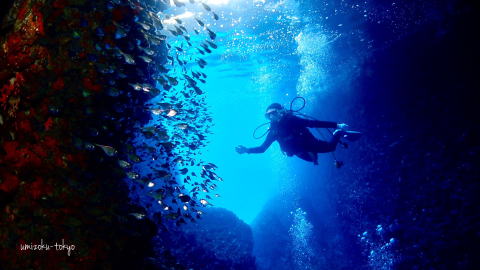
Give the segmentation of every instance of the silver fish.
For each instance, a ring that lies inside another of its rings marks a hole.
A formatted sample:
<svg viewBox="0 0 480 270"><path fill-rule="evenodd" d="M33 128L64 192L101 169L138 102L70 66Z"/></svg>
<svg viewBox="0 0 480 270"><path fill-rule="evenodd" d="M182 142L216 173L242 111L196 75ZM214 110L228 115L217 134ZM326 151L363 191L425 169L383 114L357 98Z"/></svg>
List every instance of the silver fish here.
<svg viewBox="0 0 480 270"><path fill-rule="evenodd" d="M114 148L110 146L102 145L98 144L94 144L99 147L104 151L106 155L112 157L110 156L114 156L117 152L118 151Z"/></svg>
<svg viewBox="0 0 480 270"><path fill-rule="evenodd" d="M144 218L145 216L145 214L139 213L132 213L128 214L136 218L136 219L140 219L139 220Z"/></svg>
<svg viewBox="0 0 480 270"><path fill-rule="evenodd" d="M144 62L149 63L153 62L151 61L153 60L149 57L145 56L139 56L139 58L141 58Z"/></svg>
<svg viewBox="0 0 480 270"><path fill-rule="evenodd" d="M131 166L132 165L128 162L123 160L118 160L118 163L120 167L125 168L130 168Z"/></svg>
<svg viewBox="0 0 480 270"><path fill-rule="evenodd" d="M134 172L127 172L127 177L134 180L139 178L139 174L138 174Z"/></svg>
<svg viewBox="0 0 480 270"><path fill-rule="evenodd" d="M140 27L141 25L143 29L147 31L151 29L151 26L147 24L141 22L137 22L138 25L139 23Z"/></svg>
<svg viewBox="0 0 480 270"><path fill-rule="evenodd" d="M207 4L203 3L202 2L202 6L206 9L204 10L211 11L211 9Z"/></svg>
<svg viewBox="0 0 480 270"><path fill-rule="evenodd" d="M146 48L143 49L143 50L147 55L151 56L155 54L155 53L152 49Z"/></svg>

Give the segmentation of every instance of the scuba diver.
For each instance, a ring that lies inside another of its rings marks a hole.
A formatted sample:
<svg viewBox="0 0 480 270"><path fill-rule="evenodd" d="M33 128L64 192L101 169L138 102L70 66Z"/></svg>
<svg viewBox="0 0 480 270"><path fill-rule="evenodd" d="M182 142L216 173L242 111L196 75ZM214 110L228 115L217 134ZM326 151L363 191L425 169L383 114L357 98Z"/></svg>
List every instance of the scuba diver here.
<svg viewBox="0 0 480 270"><path fill-rule="evenodd" d="M318 165L318 153L326 153L335 151L340 139L344 138L350 141L354 141L361 137L362 133L355 131L347 131L348 125L344 123L339 123L307 119L296 116L292 110L286 110L280 103L274 103L267 107L265 117L270 120L270 126L266 139L260 146L256 147L248 148L242 145L237 146L235 149L239 154L248 153L264 153L276 139L279 143L282 151L289 156L295 155L300 158ZM324 141L316 138L307 128L335 128L330 141ZM343 165L343 162L334 162L338 168Z"/></svg>

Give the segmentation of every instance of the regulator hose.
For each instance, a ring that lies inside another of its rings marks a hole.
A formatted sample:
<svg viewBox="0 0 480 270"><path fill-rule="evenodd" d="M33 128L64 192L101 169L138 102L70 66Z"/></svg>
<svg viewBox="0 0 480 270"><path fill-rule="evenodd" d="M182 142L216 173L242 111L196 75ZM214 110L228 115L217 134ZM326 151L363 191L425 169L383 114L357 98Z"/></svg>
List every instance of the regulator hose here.
<svg viewBox="0 0 480 270"><path fill-rule="evenodd" d="M252 134L254 139L260 139L266 135L269 131L270 130L269 128L260 136L256 137L256 135L255 135L258 129L266 125L271 123L269 122L265 122L267 123L264 123L260 125L255 128L253 134Z"/></svg>

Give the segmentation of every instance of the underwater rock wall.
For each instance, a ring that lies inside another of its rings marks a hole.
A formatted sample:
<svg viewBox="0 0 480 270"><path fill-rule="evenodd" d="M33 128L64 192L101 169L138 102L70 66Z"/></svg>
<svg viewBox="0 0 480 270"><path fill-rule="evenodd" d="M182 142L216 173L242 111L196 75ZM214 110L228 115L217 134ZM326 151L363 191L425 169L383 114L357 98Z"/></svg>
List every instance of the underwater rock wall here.
<svg viewBox="0 0 480 270"><path fill-rule="evenodd" d="M252 225L252 229L254 238L254 246L253 250L256 258L258 269L294 269L293 258L293 254L291 251L291 240L288 231L291 224L291 216L288 211L290 207L287 202L279 198L273 198L268 202L254 221Z"/></svg>
<svg viewBox="0 0 480 270"><path fill-rule="evenodd" d="M187 29L179 18L174 19L164 10L168 7L182 9L187 5L199 5L216 21L220 17L204 3L143 0L120 0L98 1L74 0L26 0L2 2L0 38L0 222L0 260L2 269L54 268L83 269L97 268L106 269L184 269L189 263L184 254L174 252L180 243L174 242L167 246L157 245L155 252L150 241L161 229L159 243L166 241L170 226L178 226L199 219L212 197L206 193L214 190L221 178L213 172L217 166L194 158L205 144L205 136L211 121L198 82L205 83L206 75L201 71L207 64L206 60L194 58L181 48L200 45L190 39L189 30L207 38L202 45L214 49L216 34L197 17L196 22L202 29ZM249 239L240 239L246 246L237 257L208 253L208 260L201 263L220 269L231 267L246 269L255 268L249 249ZM51 249L58 242L68 244L73 250L68 254ZM168 37L181 37L184 43L172 46L166 42ZM234 245L224 251L236 252ZM216 242L226 244L231 237ZM249 231L239 223L248 238ZM43 250L29 250L40 246ZM167 253L178 257L162 256ZM47 250L44 244L53 246Z"/></svg>
<svg viewBox="0 0 480 270"><path fill-rule="evenodd" d="M345 121L366 133L361 141L345 151L343 168L330 173L328 187L337 206L341 226L351 238L356 237L363 248L364 255L372 269L472 269L479 265L478 257L475 253L478 240L479 208L477 195L480 190L478 179L479 173L479 102L474 96L479 86L478 80L479 40L473 33L476 9L458 0L454 9L458 11L438 22L424 25L415 31L386 47L375 51L362 67L363 71L355 85L356 95L339 97L335 106L339 106L347 99L354 104L345 110ZM378 26L372 25L369 33L374 39L379 35Z"/></svg>
<svg viewBox="0 0 480 270"><path fill-rule="evenodd" d="M186 224L179 227L175 226L169 227L168 231L164 230L156 238L155 244L158 255L157 265L161 266L170 260L176 262L176 269L243 269L247 270L252 269L256 269L255 260L252 253L253 247L253 239L252 232L249 226L239 219L231 212L222 208L211 207L206 209L199 222Z"/></svg>
<svg viewBox="0 0 480 270"><path fill-rule="evenodd" d="M156 226L147 219L140 219L134 214L143 210L128 203L128 189L123 180L128 173L124 165L135 162L135 150L130 143L132 131L151 117L142 106L156 91L133 91L131 84L140 82L144 85L155 82L148 75L152 67L136 58L141 52L130 42L136 38L145 46L146 42L134 17L144 9L127 1L41 0L24 0L5 3L9 10L2 10L0 64L0 269L84 269L99 268L104 269L147 268L149 264L143 259L153 253L150 241L156 232ZM21 250L26 245L51 245L50 249L34 250ZM64 243L70 247L70 251L55 249L54 243ZM160 40L156 46L166 46Z"/></svg>

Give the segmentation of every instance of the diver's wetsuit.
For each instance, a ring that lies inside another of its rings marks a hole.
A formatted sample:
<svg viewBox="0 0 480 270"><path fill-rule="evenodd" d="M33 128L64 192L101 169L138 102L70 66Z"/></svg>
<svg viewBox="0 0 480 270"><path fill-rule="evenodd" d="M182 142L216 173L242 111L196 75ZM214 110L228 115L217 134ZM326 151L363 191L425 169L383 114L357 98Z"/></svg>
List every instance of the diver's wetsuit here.
<svg viewBox="0 0 480 270"><path fill-rule="evenodd" d="M308 161L316 161L316 154L330 152L334 151L340 139L342 134L336 133L329 142L323 141L315 138L307 128L337 128L337 123L333 122L313 120L304 119L296 116L291 113L287 113L277 122L272 122L270 128L269 132L264 142L258 147L247 148L246 153L263 153L276 140L278 141L283 152L284 152L289 156L296 155L301 158Z"/></svg>

